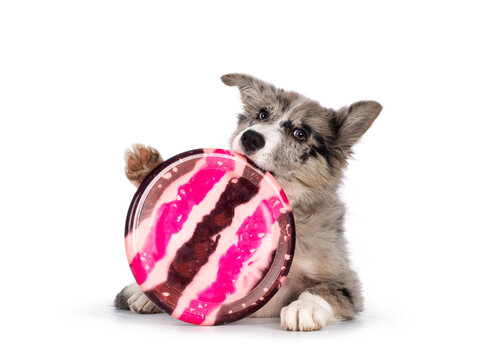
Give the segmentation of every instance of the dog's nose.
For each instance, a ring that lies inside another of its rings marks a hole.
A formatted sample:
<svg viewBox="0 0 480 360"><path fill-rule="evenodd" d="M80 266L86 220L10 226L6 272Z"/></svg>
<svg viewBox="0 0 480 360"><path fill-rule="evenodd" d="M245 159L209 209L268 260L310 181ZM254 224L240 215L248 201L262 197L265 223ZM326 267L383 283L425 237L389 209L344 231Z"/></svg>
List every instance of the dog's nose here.
<svg viewBox="0 0 480 360"><path fill-rule="evenodd" d="M265 143L265 140L263 136L259 133L255 131L251 130L247 130L242 134L241 141L244 148L247 152L253 152L258 150L264 147Z"/></svg>

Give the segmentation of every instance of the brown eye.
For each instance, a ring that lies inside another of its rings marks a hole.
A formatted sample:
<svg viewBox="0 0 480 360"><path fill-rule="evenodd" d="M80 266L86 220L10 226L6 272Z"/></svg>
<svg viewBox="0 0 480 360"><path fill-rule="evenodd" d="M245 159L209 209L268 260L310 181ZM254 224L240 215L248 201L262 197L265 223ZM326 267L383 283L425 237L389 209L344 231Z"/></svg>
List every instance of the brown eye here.
<svg viewBox="0 0 480 360"><path fill-rule="evenodd" d="M293 136L299 141L305 141L307 136L306 137L306 132L304 130L297 128L293 131Z"/></svg>
<svg viewBox="0 0 480 360"><path fill-rule="evenodd" d="M260 120L264 120L267 119L268 115L268 112L265 110L261 110L258 115L258 117Z"/></svg>

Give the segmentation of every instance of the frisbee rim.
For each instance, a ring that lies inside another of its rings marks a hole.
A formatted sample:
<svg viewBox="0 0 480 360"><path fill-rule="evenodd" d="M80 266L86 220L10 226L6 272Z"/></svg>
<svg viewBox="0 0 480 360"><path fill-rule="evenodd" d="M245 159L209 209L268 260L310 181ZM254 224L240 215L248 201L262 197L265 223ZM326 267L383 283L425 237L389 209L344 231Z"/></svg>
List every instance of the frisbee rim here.
<svg viewBox="0 0 480 360"><path fill-rule="evenodd" d="M146 176L137 189L130 203L126 217L125 228L125 246L127 251L127 244L126 240L131 232L134 231L135 217L141 199L147 189L157 175L173 164L183 159L198 155L216 155L215 152L220 151L217 155L226 155L236 160L243 160L264 176L269 176L269 180L283 198L282 201L291 207L290 203L283 189L275 178L271 173L260 168L252 161L245 156L234 151L217 148L199 148L180 153L166 160L157 166ZM244 307L244 308L234 312L234 319L228 319L230 314L222 314L222 318L228 318L218 323L216 321L213 325L225 324L240 320L259 310L278 292L290 270L293 260L296 240L295 223L292 210L286 212L286 221L290 225L289 238L284 253L291 256L290 261L283 262L284 269L278 268L273 284L264 293L260 298ZM143 292L154 304L171 316L172 308L160 300L158 296L153 296L148 292ZM257 289L275 266L271 266L265 274L265 276L247 293L250 294ZM277 253L276 251L270 265L272 265L276 258ZM236 303L248 295L246 295L240 299L234 301L228 304ZM284 277L283 281L280 279Z"/></svg>

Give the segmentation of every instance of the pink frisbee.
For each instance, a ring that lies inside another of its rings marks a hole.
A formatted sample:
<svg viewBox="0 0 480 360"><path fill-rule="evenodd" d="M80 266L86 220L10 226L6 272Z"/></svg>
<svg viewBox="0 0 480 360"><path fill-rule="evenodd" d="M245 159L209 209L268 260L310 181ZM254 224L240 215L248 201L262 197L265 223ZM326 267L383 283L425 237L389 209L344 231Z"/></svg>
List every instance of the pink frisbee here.
<svg viewBox="0 0 480 360"><path fill-rule="evenodd" d="M169 159L154 169L140 186L131 203L127 217L125 233L126 251L131 270L137 282L148 298L173 317L192 324L209 325L223 324L238 320L258 310L278 291L288 273L293 255L295 239L294 221L290 205L281 187L270 173L261 170L243 156L226 150L214 149L199 149L186 152Z"/></svg>

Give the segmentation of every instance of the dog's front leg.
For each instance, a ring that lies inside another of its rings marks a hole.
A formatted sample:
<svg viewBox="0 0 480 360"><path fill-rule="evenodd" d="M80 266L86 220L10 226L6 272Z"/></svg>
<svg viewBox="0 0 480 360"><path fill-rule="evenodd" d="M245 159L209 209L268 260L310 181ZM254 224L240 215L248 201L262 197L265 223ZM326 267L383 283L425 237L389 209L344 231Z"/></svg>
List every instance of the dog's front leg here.
<svg viewBox="0 0 480 360"><path fill-rule="evenodd" d="M287 330L298 331L307 331L320 330L326 325L335 323L339 321L353 319L363 308L363 299L360 293L358 284L355 282L346 286L344 281L334 281L330 282L324 282L303 291L297 300L282 308L280 315L282 327ZM357 279L354 273L352 278Z"/></svg>
<svg viewBox="0 0 480 360"><path fill-rule="evenodd" d="M138 187L149 173L157 166L161 164L163 160L158 151L151 147L140 144L133 144L132 149L128 149L125 153L125 172L127 177L134 185ZM120 309L130 310L137 313L148 314L161 312L161 310L144 294L136 283L132 283L124 288L116 297L113 304Z"/></svg>

